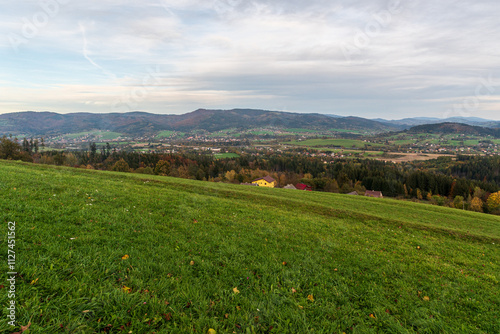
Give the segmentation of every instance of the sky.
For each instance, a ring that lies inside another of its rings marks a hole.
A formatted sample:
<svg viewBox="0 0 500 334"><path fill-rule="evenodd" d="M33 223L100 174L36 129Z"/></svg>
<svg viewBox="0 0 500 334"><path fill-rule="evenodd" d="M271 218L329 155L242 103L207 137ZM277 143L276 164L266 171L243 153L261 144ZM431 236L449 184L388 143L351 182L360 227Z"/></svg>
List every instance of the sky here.
<svg viewBox="0 0 500 334"><path fill-rule="evenodd" d="M256 0L101 0L97 1L55 0L0 0L0 113L24 111L83 112L99 113L141 111L163 114L183 114L200 108L213 109L247 108L374 118L397 119L408 117L478 117L500 120L500 2L496 0L348 0L276 0L272 1Z"/></svg>

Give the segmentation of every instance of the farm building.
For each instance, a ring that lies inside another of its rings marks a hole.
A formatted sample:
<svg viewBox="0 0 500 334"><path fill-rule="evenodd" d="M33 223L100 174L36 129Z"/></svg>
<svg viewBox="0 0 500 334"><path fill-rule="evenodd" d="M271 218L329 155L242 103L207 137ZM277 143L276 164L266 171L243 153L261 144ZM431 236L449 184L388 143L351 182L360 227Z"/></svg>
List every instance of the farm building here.
<svg viewBox="0 0 500 334"><path fill-rule="evenodd" d="M308 185L301 183L300 183L296 185L296 189L301 190L312 191L312 187Z"/></svg>
<svg viewBox="0 0 500 334"><path fill-rule="evenodd" d="M367 190L365 193L365 197L366 196L377 198L383 198L382 192L380 191Z"/></svg>
<svg viewBox="0 0 500 334"><path fill-rule="evenodd" d="M259 178L252 181L252 184L255 184L262 187L268 187L273 188L275 187L277 183L275 179L269 176L264 176L266 177Z"/></svg>

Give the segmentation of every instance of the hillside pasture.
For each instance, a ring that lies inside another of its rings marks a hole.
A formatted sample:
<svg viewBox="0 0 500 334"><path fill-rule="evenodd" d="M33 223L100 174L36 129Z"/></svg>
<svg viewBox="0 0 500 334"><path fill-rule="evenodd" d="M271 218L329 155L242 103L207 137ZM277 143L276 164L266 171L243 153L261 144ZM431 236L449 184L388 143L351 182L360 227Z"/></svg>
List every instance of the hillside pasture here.
<svg viewBox="0 0 500 334"><path fill-rule="evenodd" d="M209 329L224 333L500 333L499 310L500 217L440 207L386 199L281 189L271 189L152 176L88 170L0 161L0 214L3 224L0 269L7 273L7 222L15 222L17 327L10 327L5 320L0 322L0 333L11 333L30 323L30 333L207 333ZM0 304L8 305L7 289L1 289ZM6 307L1 307L0 316L6 320Z"/></svg>

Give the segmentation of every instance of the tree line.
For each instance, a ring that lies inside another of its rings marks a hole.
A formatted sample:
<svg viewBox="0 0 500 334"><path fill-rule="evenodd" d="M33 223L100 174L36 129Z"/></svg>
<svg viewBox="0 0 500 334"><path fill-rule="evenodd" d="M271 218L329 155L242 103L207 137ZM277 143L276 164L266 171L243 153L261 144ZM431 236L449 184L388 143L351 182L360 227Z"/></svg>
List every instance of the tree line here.
<svg viewBox="0 0 500 334"><path fill-rule="evenodd" d="M60 165L82 168L160 175L216 182L245 183L270 174L277 182L279 188L290 184L305 183L317 191L364 194L365 190L381 190L384 196L419 201L426 201L433 204L481 212L498 213L500 209L500 186L500 157L466 156L440 158L432 161L396 163L357 158L347 159L302 156L292 153L281 153L269 152L258 154L242 154L239 158L217 159L209 152L181 152L172 154L117 151L108 143L98 149L96 143L90 143L88 150L71 152L57 151L39 151L34 140L24 141L22 145L10 138L3 137L0 141L0 158L28 161L36 163Z"/></svg>

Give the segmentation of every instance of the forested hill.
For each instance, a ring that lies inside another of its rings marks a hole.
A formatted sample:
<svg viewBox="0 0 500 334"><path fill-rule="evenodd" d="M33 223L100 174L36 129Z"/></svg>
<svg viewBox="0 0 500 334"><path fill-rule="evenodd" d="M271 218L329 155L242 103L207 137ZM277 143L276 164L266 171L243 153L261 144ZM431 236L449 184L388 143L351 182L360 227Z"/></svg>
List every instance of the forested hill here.
<svg viewBox="0 0 500 334"><path fill-rule="evenodd" d="M163 130L171 130L187 132L197 130L217 131L230 128L239 128L244 129L273 126L285 128L332 129L366 130L377 132L399 130L396 126L389 125L379 122L357 117L344 117L336 118L320 114L306 114L250 109L214 110L199 109L183 115L164 115L141 112L99 114L87 113L80 113L60 114L49 112L24 112L5 114L0 115L0 134L27 135L52 135L81 132L93 130L108 130L135 136L150 135Z"/></svg>
<svg viewBox="0 0 500 334"><path fill-rule="evenodd" d="M500 138L500 129L496 129L478 126L472 126L467 124L446 122L446 123L433 124L429 124L421 125L413 127L406 132L411 133L423 133L446 134L464 134L471 135L486 136L490 135L495 137Z"/></svg>

